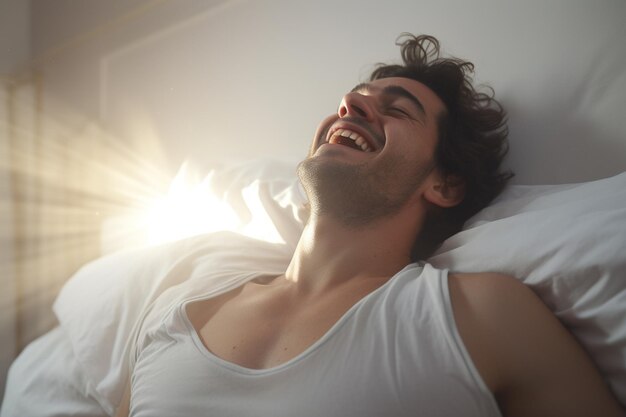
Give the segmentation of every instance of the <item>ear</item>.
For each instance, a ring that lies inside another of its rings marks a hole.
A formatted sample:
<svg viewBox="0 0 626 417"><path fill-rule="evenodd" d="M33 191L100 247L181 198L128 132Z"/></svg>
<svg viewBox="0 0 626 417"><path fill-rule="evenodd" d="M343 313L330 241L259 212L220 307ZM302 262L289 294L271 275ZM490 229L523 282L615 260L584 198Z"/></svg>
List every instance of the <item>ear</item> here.
<svg viewBox="0 0 626 417"><path fill-rule="evenodd" d="M455 206L462 202L465 196L465 182L460 177L452 175L444 176L438 173L425 191L423 195L427 201L435 205L443 208L447 208Z"/></svg>

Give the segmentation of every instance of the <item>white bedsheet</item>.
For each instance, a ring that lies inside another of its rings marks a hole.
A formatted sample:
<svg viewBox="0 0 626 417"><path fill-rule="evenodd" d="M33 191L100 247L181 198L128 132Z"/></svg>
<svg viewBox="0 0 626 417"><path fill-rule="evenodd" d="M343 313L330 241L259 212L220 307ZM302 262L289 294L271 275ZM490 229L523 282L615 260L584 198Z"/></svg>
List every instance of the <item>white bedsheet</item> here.
<svg viewBox="0 0 626 417"><path fill-rule="evenodd" d="M8 378L11 382L7 387L0 414L4 417L56 417L66 416L103 417L107 415L103 409L88 390L84 373L74 354L70 340L67 335L61 327L56 327L27 346L11 367Z"/></svg>

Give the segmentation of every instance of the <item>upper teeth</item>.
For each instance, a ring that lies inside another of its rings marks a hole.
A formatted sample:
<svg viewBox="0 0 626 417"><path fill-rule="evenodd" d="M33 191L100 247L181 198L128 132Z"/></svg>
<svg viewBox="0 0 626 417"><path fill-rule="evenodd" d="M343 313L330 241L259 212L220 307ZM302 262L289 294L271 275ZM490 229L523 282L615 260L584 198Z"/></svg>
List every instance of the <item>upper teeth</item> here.
<svg viewBox="0 0 626 417"><path fill-rule="evenodd" d="M332 143L336 137L340 136L351 139L364 151L368 152L372 152L373 150L368 143L362 136L355 132L347 129L339 129L334 132L329 140L330 143Z"/></svg>

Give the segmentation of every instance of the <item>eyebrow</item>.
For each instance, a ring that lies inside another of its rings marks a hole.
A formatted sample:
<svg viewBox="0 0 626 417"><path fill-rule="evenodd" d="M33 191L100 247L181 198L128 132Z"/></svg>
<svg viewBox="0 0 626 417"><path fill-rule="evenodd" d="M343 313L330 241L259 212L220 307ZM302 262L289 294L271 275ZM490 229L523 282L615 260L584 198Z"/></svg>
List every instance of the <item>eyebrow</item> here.
<svg viewBox="0 0 626 417"><path fill-rule="evenodd" d="M404 88L400 86L396 85L387 85L382 90L382 94L389 96L400 97L408 99L425 118L426 114L425 108L421 101L414 95ZM369 83L360 83L351 90L351 92L366 91L371 91L377 89Z"/></svg>

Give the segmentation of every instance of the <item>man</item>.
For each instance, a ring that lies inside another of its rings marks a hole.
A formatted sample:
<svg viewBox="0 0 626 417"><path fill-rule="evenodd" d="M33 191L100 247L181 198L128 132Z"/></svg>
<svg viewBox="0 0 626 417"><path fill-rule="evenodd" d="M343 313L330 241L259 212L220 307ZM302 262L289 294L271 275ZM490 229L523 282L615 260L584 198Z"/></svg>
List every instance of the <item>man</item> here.
<svg viewBox="0 0 626 417"><path fill-rule="evenodd" d="M425 258L444 238L457 231L465 220L488 203L502 189L510 175L499 171L500 162L506 150L504 113L493 98L476 92L469 82L472 65L455 59L440 59L437 40L429 36L409 37L401 45L404 65L380 66L367 83L361 84L344 96L337 112L321 122L307 158L297 170L310 201L310 215L292 259L284 275L254 280L217 296L183 305L181 318L165 321L163 329L137 356L133 377L117 415L128 415L129 400L133 415L368 416L392 415L455 416L619 416L624 414L586 354L535 295L516 279L496 273L454 274L411 261ZM195 342L197 350L185 348Z"/></svg>

